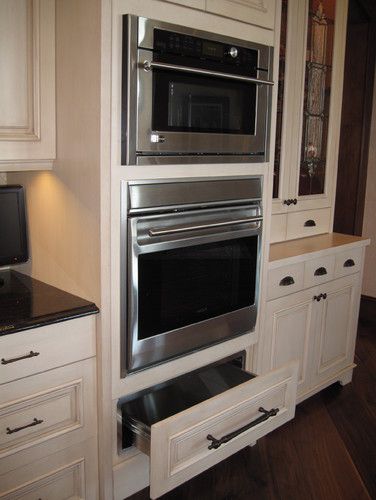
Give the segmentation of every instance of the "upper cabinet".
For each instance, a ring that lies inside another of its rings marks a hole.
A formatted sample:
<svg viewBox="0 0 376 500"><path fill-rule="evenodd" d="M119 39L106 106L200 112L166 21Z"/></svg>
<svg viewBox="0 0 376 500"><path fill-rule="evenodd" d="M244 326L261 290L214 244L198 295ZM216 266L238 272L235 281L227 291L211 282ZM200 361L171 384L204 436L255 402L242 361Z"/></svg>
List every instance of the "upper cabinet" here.
<svg viewBox="0 0 376 500"><path fill-rule="evenodd" d="M0 67L1 81L0 104L0 171L50 169L56 154L55 121L55 0L0 0Z"/></svg>
<svg viewBox="0 0 376 500"><path fill-rule="evenodd" d="M276 0L165 0L167 1L206 11L215 14L244 22L245 23L256 25L267 29L274 30L275 14L275 8Z"/></svg>
<svg viewBox="0 0 376 500"><path fill-rule="evenodd" d="M272 240L289 239L331 231L331 209L333 205L338 155L346 31L347 7L347 0L282 0L279 84L273 194L273 213L276 214L273 221Z"/></svg>

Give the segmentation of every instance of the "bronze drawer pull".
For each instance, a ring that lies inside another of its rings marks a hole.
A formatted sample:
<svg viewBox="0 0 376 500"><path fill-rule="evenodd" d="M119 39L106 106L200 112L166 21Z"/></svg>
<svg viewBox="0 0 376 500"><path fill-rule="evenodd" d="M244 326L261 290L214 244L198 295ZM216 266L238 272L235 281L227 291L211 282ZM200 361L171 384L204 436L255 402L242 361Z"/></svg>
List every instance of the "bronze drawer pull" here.
<svg viewBox="0 0 376 500"><path fill-rule="evenodd" d="M315 270L314 275L317 276L322 276L327 274L327 271L325 267L319 267L319 268Z"/></svg>
<svg viewBox="0 0 376 500"><path fill-rule="evenodd" d="M355 263L353 259L348 259L344 262L343 267L351 267L355 266Z"/></svg>
<svg viewBox="0 0 376 500"><path fill-rule="evenodd" d="M286 276L279 282L279 286L289 286L295 284L295 282L292 276Z"/></svg>
<svg viewBox="0 0 376 500"><path fill-rule="evenodd" d="M4 365L16 362L22 360L34 357L39 356L40 353L38 352L30 351L29 354L13 358L6 359L2 358L1 360L1 364Z"/></svg>
<svg viewBox="0 0 376 500"><path fill-rule="evenodd" d="M8 427L6 429L6 434L12 434L18 432L27 428L35 426L40 424L43 423L43 420L41 419L34 418L32 422L23 426L22 426L12 429Z"/></svg>
<svg viewBox="0 0 376 500"><path fill-rule="evenodd" d="M248 424L233 432L226 435L219 439L214 438L210 433L207 438L211 443L208 447L208 449L218 449L221 445L226 443L233 439L239 435L244 432L275 415L279 412L279 408L272 409L268 411L261 407L257 410L264 414L254 420Z"/></svg>
<svg viewBox="0 0 376 500"><path fill-rule="evenodd" d="M304 227L312 227L316 226L316 224L314 220L310 219L308 220L304 223Z"/></svg>

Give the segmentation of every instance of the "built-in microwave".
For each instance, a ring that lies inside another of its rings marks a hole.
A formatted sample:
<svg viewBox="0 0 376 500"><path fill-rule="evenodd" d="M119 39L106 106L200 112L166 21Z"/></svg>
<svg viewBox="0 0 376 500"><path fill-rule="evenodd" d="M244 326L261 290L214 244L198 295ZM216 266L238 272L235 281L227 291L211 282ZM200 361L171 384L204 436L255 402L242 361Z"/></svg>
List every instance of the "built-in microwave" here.
<svg viewBox="0 0 376 500"><path fill-rule="evenodd" d="M123 18L122 104L122 164L196 163L219 162L262 162L268 160L268 143L269 113L271 97L273 48L267 46L126 14Z"/></svg>

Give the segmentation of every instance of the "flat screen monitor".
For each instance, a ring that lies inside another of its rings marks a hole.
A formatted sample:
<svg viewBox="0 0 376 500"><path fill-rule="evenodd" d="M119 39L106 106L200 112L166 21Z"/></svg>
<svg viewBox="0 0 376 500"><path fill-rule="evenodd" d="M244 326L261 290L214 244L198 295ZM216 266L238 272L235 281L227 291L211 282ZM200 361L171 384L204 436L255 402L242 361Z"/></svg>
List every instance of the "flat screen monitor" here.
<svg viewBox="0 0 376 500"><path fill-rule="evenodd" d="M18 185L7 185L5 186L0 186L0 266L3 266L25 262L28 260L28 249L26 219L24 192L23 186Z"/></svg>

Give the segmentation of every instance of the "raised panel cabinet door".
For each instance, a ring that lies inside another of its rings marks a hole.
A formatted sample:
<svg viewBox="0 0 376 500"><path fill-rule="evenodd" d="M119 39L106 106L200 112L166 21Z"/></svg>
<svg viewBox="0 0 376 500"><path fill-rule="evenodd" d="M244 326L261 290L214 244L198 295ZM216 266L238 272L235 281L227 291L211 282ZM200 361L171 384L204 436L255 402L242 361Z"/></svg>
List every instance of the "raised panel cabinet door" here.
<svg viewBox="0 0 376 500"><path fill-rule="evenodd" d="M325 285L320 285L320 292L326 294L326 298L320 302L321 313L317 323L313 381L315 385L319 384L344 369L348 367L353 363L359 306L360 295L359 288L359 274L336 280Z"/></svg>
<svg viewBox="0 0 376 500"><path fill-rule="evenodd" d="M39 160L52 161L55 157L55 4L53 0L0 0L0 67L1 81L0 104L0 170L15 170L8 165Z"/></svg>
<svg viewBox="0 0 376 500"><path fill-rule="evenodd" d="M275 0L206 0L206 10L212 13L239 20L243 22L263 27L269 29L274 29L275 15Z"/></svg>
<svg viewBox="0 0 376 500"><path fill-rule="evenodd" d="M310 386L311 356L314 339L314 332L315 316L317 312L317 303L313 298L315 294L315 289L310 289L277 299L268 302L266 308L266 318L264 334L264 370L270 370L278 368L293 361L299 361L298 376L298 396L303 394Z"/></svg>

